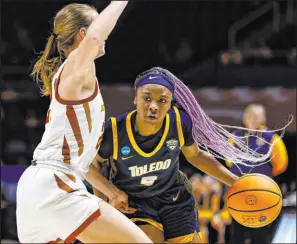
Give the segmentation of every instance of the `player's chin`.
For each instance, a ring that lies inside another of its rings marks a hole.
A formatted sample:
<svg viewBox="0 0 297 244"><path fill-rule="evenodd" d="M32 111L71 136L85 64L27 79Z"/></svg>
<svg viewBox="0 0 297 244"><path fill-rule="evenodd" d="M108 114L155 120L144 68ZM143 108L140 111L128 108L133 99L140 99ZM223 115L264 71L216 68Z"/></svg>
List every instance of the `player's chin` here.
<svg viewBox="0 0 297 244"><path fill-rule="evenodd" d="M103 47L98 53L97 58L101 57L105 55L105 50Z"/></svg>
<svg viewBox="0 0 297 244"><path fill-rule="evenodd" d="M159 118L155 116L146 116L145 119L145 121L152 124L159 123L160 122L160 118Z"/></svg>

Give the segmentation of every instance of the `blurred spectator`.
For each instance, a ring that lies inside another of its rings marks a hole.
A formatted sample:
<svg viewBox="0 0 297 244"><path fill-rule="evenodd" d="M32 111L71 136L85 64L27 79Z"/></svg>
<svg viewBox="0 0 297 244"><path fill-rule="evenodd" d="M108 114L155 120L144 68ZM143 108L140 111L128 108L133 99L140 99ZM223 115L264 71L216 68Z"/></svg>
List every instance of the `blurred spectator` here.
<svg viewBox="0 0 297 244"><path fill-rule="evenodd" d="M11 43L7 43L8 52L6 56L7 56L9 64L18 65L24 64L28 62L32 54L33 46L33 45L28 29L22 26L22 25L18 20L14 20L12 26L12 30L13 40L15 40ZM5 51L4 54L6 54Z"/></svg>
<svg viewBox="0 0 297 244"><path fill-rule="evenodd" d="M209 186L207 179L202 176L198 174L194 174L190 179L190 181L192 184L193 189L197 203L198 203L199 219L200 230L202 235L202 243L208 243L208 239L209 235L208 226L213 215L213 213L211 209L211 195L211 187L207 187ZM212 179L211 176L210 179Z"/></svg>
<svg viewBox="0 0 297 244"><path fill-rule="evenodd" d="M252 42L246 41L243 46L242 51L245 57L266 58L268 58L272 56L272 51L266 44L265 40L263 39L259 39L258 41Z"/></svg>
<svg viewBox="0 0 297 244"><path fill-rule="evenodd" d="M221 202L223 196L222 191L222 186L220 182L213 178L207 175L202 176L198 174L194 174L190 179L198 206L199 214L199 218L200 230L202 234L202 243L214 242L219 241L219 243L223 243L225 234L225 224L221 217L221 210L223 206ZM213 223L215 233L211 233L210 223Z"/></svg>
<svg viewBox="0 0 297 244"><path fill-rule="evenodd" d="M297 66L297 48L292 48L292 49L289 53L287 58L290 65L295 66Z"/></svg>
<svg viewBox="0 0 297 244"><path fill-rule="evenodd" d="M243 48L239 49L234 48L234 49L222 52L220 56L220 62L224 65L228 65L233 64L237 65L242 64L254 64L252 65L264 63L263 62L263 60L266 60L272 58L273 56L272 50L268 47L264 39L259 39L258 41L252 42L247 41L243 43Z"/></svg>
<svg viewBox="0 0 297 244"><path fill-rule="evenodd" d="M1 186L1 210L6 207L6 203L5 198L3 194L2 183Z"/></svg>
<svg viewBox="0 0 297 244"><path fill-rule="evenodd" d="M266 123L266 112L264 106L260 104L250 104L245 110L243 116L243 123L251 132L248 138L246 133L242 131L235 131L236 136L241 136L247 140L246 143L250 149L262 154L266 154L269 150L270 146L273 145L270 158L270 162L257 166L251 166L235 165L228 161L226 163L230 171L239 176L251 173L260 173L271 177L276 176L282 173L286 170L288 163L288 157L286 148L281 138L275 132L269 132ZM254 243L264 244L265 243L271 243L272 239L272 229L276 221L269 225L264 227L255 229L242 226L235 221L232 222L232 241L235 243L245 243L247 237L249 239ZM256 134L251 130L256 130L261 128L262 132Z"/></svg>
<svg viewBox="0 0 297 244"><path fill-rule="evenodd" d="M283 196L287 196L286 195L288 191L288 186L286 182L282 182L280 185L280 188Z"/></svg>
<svg viewBox="0 0 297 244"><path fill-rule="evenodd" d="M4 110L2 106L0 106L1 112L0 116L1 122L4 121L5 117L5 115Z"/></svg>
<svg viewBox="0 0 297 244"><path fill-rule="evenodd" d="M1 92L1 99L3 99L5 101L16 101L18 98L18 94L12 89L7 89Z"/></svg>
<svg viewBox="0 0 297 244"><path fill-rule="evenodd" d="M242 64L243 60L243 56L240 50L235 49L225 52L221 53L220 60L223 65L227 65L234 64L239 65L237 64Z"/></svg>
<svg viewBox="0 0 297 244"><path fill-rule="evenodd" d="M168 49L167 45L163 42L162 41L159 45L159 52L168 63L180 64L185 63L191 59L194 53L194 51L189 40L187 38L183 38L180 42L179 46L172 55L168 50Z"/></svg>
<svg viewBox="0 0 297 244"><path fill-rule="evenodd" d="M34 150L40 141L41 136L44 129L44 124L37 118L35 110L34 110L31 108L29 108L26 112L26 117L24 123L26 129L27 135L27 142L26 140L27 146L27 154L28 156L31 155L31 157Z"/></svg>
<svg viewBox="0 0 297 244"><path fill-rule="evenodd" d="M271 154L270 159L270 163L265 164L255 167L238 165L238 167L231 162L227 161L227 165L233 173L240 176L249 173L261 173L266 175L270 177L276 176L282 173L286 170L288 163L288 157L286 147L282 139L274 132L270 132L266 125L266 111L264 106L260 104L250 104L245 110L243 116L243 123L249 130L249 137L244 137L247 138L246 144L253 150L257 152L262 154L266 154L269 150L270 146L273 145ZM239 130L234 132L237 136L248 136L244 132ZM256 134L251 131L254 130L260 130L264 131Z"/></svg>

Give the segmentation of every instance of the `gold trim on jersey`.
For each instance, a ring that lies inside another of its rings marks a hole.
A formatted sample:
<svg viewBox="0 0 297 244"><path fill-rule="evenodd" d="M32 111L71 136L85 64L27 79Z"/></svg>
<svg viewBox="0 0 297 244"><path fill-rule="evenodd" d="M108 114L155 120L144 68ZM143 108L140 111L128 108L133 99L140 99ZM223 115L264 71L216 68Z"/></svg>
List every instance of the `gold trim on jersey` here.
<svg viewBox="0 0 297 244"><path fill-rule="evenodd" d="M133 222L135 222L140 221L145 222L152 225L153 226L157 228L163 232L164 231L163 226L162 224L152 219L148 218L133 218L129 219Z"/></svg>
<svg viewBox="0 0 297 244"><path fill-rule="evenodd" d="M181 122L180 114L176 106L173 106L173 108L175 112L176 116L177 126L178 136L180 144L180 147L183 147L184 143L184 139L182 127Z"/></svg>
<svg viewBox="0 0 297 244"><path fill-rule="evenodd" d="M201 232L194 232L196 233L189 234L182 236L177 237L166 240L166 242L171 243L188 243L192 242L193 239L195 234L197 233L199 236L200 240L202 240L202 236Z"/></svg>
<svg viewBox="0 0 297 244"><path fill-rule="evenodd" d="M132 114L136 112L136 110L134 110L127 115L126 122L126 126L128 137L132 146L136 152L140 155L144 157L152 157L156 152L160 150L160 149L163 145L167 136L169 129L170 122L170 118L168 114L166 114L165 121L165 129L162 137L159 143L155 149L151 152L150 153L146 153L141 150L137 144L133 135L131 124L131 118Z"/></svg>
<svg viewBox="0 0 297 244"><path fill-rule="evenodd" d="M181 243L187 243L192 241L196 232L194 233L193 233L177 237L166 240L166 242ZM145 222L157 228L163 232L164 232L163 225L160 223L152 219L148 218L131 218L130 220L135 223L135 222L140 221ZM198 234L201 240L202 240L202 236L201 232L198 232Z"/></svg>
<svg viewBox="0 0 297 244"><path fill-rule="evenodd" d="M116 119L115 117L111 117L112 128L113 138L113 157L116 161L117 160L118 154L118 135L117 128Z"/></svg>

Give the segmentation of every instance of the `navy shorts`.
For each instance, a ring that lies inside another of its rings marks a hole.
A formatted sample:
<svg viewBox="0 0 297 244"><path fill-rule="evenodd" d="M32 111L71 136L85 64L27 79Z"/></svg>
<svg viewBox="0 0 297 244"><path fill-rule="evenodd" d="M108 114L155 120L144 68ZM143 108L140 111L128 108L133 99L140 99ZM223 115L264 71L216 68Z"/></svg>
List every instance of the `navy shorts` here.
<svg viewBox="0 0 297 244"><path fill-rule="evenodd" d="M171 187L161 194L147 199L142 199L131 196L129 196L129 206L137 209L137 211L133 214L125 215L138 225L149 223L154 226L163 231L165 240L177 238L180 242L185 242L181 240L192 240L194 234L200 232L198 218L198 206L194 198L191 185L186 176L181 171L176 181Z"/></svg>

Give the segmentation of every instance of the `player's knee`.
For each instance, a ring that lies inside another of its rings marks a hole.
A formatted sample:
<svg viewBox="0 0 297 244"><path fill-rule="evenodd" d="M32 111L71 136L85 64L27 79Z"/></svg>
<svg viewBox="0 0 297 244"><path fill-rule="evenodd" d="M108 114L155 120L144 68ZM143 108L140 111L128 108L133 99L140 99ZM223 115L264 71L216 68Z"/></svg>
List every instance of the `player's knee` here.
<svg viewBox="0 0 297 244"><path fill-rule="evenodd" d="M200 237L199 233L195 233L193 238L191 242L192 243L202 243L202 241Z"/></svg>

